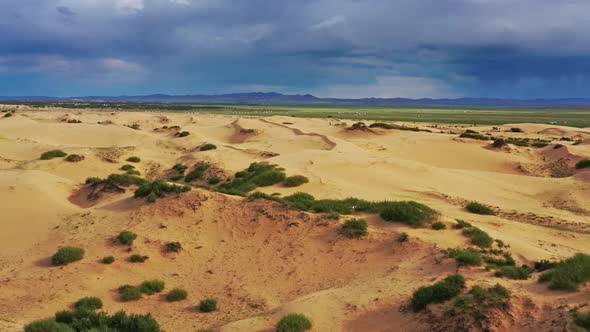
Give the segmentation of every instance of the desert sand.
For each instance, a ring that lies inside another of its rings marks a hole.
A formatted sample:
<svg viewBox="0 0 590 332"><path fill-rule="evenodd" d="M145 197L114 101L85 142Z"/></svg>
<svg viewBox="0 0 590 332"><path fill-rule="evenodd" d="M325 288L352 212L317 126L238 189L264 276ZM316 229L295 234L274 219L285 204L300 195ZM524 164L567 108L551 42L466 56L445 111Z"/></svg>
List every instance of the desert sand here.
<svg viewBox="0 0 590 332"><path fill-rule="evenodd" d="M446 256L446 249L468 245L468 239L451 227L455 219L464 219L508 245L519 266L543 259L558 260L590 251L590 170L576 170L567 177L552 177L556 167L572 167L579 159L590 158L590 130L550 125L520 124L475 127L439 124L400 124L431 130L421 132L379 129L347 130L354 121L271 116L259 118L191 113L128 112L66 109L33 110L22 107L12 117L0 119L0 331L21 331L23 325L33 320L47 318L85 296L100 296L108 312L152 313L166 331L195 331L208 328L220 331L271 331L281 316L292 312L303 313L313 321L312 331L426 331L434 329L429 314L404 310L414 290L459 270L454 260ZM257 189L268 194L306 192L318 198L356 197L371 200L414 200L436 209L448 229L441 231L385 222L376 215L358 215L368 220L368 236L350 240L337 232L347 216L332 221L326 215L303 212L268 200L250 200L197 187L179 196L169 196L152 203L133 198L133 191L108 195L92 206L82 206L72 198L88 177L104 177L117 172L129 156L142 157L136 168L148 179L162 178L175 163L209 162L228 178L253 162L266 162L282 166L288 174L306 175L310 182L295 188L274 186ZM578 292L550 291L534 277L526 281L497 278L481 267L460 268L469 285L504 285L513 292L510 314L499 315L493 326L496 331L524 331L563 330L572 321L567 309L590 300L590 293L586 285ZM116 289L123 284L137 284L146 279L163 279L167 289L180 286L189 292L187 301L167 303L162 295L147 296L136 302L120 302ZM554 143L543 148L520 147L490 148L490 142L457 138L465 128L507 137L547 138ZM62 267L52 267L49 258L58 248L71 245L86 249L85 259ZM72 163L60 158L39 161L40 153L56 149L85 156L84 160ZM494 207L498 212L494 217L468 213L463 206L473 200ZM112 241L121 230L131 230L139 235L131 250ZM196 312L195 305L205 297L216 297L220 308L210 314ZM162 244L177 240L185 248L179 253L163 253ZM147 262L135 265L125 260L132 252L150 256ZM179 126L191 135L180 138L162 126ZM109 265L100 264L101 258L112 254L117 261ZM216 144L217 150L200 151L196 148L206 143ZM395 241L401 232L408 232L410 240L401 244ZM581 140L582 144L559 140L563 135ZM522 127L523 133L509 132L510 127ZM64 119L77 119L82 123L67 123ZM565 145L560 149L552 149L555 142ZM428 312L437 313L436 304Z"/></svg>

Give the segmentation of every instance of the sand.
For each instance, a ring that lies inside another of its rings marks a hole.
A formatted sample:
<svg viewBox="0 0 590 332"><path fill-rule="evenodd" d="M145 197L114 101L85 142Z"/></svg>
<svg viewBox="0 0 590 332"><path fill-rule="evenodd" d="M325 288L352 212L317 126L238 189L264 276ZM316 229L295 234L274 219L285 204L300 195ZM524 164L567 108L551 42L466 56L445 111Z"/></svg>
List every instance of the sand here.
<svg viewBox="0 0 590 332"><path fill-rule="evenodd" d="M207 327L222 331L271 331L280 317L291 312L305 313L313 322L313 331L423 331L432 328L426 316L402 310L415 289L457 271L454 261L445 256L445 249L466 245L468 240L451 226L456 218L464 219L509 244L519 264L530 264L539 259L562 259L579 252L590 253L590 220L590 170L574 171L572 176L556 178L546 171L551 163L566 158L571 162L590 157L590 145L556 140L565 135L590 140L590 129L533 124L519 124L471 128L501 136L544 138L565 145L562 151L553 150L553 144L541 149L512 146L508 149L489 149L489 142L459 139L457 127L438 124L433 133L378 129L367 131L347 130L354 121L282 117L250 118L226 115L46 109L41 111L20 109L12 118L0 118L0 200L2 208L0 240L0 331L19 331L29 321L49 317L84 296L100 296L107 311L151 312L167 331L193 331ZM136 168L148 178L162 178L174 163L210 162L227 177L255 162L265 161L282 166L289 175L303 174L311 181L295 189L276 186L261 188L262 192L288 194L303 190L319 198L343 198L352 196L372 200L415 200L439 210L448 230L414 229L398 223L387 223L374 215L366 215L370 232L365 238L353 240L340 236L337 229L346 218L334 222L323 215L303 213L266 200L251 201L198 188L178 197L168 197L151 204L132 198L132 187L126 193L109 195L88 208L70 199L87 177L117 173L130 155L142 157ZM567 324L569 318L557 309L590 301L587 287L576 293L552 292L532 279L519 281L498 278L480 268L460 269L470 285L502 283L515 293L513 318L502 321L495 330L530 331L550 329L549 319ZM188 300L169 304L160 293L132 303L119 302L116 288L154 278L165 280L167 289L180 286L189 292ZM60 246L76 245L86 249L85 259L64 267L50 267L49 258ZM86 159L72 164L60 158L39 161L40 153L54 149L84 155ZM474 200L496 208L498 216L479 216L465 211L463 203ZM113 237L126 228L140 235L131 250L112 241ZM205 297L217 297L220 310L206 314L195 311L196 304ZM185 249L178 253L164 253L161 246L170 241L180 241ZM150 256L147 262L135 265L125 260L132 252ZM163 126L179 126L191 135L179 139L171 130L154 130ZM402 232L408 232L410 241L401 245L394 240ZM106 255L114 255L116 262L105 266L98 261ZM201 153L197 148L208 142L219 148ZM508 133L510 127L521 127L525 133ZM64 123L62 119L78 119L83 123ZM242 128L253 129L247 135L238 133ZM432 128L434 124L420 124L420 128ZM126 127L137 123L138 129Z"/></svg>

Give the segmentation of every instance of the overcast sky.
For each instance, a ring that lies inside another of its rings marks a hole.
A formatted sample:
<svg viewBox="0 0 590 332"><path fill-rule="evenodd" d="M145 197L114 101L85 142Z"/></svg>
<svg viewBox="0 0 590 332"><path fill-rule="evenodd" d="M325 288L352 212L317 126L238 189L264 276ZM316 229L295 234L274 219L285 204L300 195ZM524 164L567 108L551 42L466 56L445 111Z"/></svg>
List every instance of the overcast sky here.
<svg viewBox="0 0 590 332"><path fill-rule="evenodd" d="M0 0L0 95L51 95L58 96L148 94L152 93L193 94L263 91L290 93L309 93L323 97L477 97L534 98L590 97L590 0L231 0Z"/></svg>

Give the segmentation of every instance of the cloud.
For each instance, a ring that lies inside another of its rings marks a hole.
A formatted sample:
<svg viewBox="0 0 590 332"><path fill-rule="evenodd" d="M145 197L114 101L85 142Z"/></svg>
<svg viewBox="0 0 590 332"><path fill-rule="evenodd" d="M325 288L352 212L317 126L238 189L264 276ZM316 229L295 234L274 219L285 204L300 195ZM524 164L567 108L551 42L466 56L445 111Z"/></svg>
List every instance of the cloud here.
<svg viewBox="0 0 590 332"><path fill-rule="evenodd" d="M124 15L129 15L137 13L143 10L144 8L144 4L143 0L116 0L115 3L115 9L117 13Z"/></svg>
<svg viewBox="0 0 590 332"><path fill-rule="evenodd" d="M331 28L338 25L343 23L346 22L346 17L343 15L336 15L332 17L330 17L330 18L313 25L310 28L310 30L318 30Z"/></svg>

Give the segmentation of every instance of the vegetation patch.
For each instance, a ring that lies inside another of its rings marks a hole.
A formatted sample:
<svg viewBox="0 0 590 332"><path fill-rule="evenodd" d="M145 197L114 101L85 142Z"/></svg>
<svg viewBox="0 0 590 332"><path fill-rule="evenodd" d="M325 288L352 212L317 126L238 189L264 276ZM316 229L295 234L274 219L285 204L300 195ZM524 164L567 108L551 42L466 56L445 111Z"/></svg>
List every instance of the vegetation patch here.
<svg viewBox="0 0 590 332"><path fill-rule="evenodd" d="M125 230L125 231L120 232L118 236L117 235L117 240L122 244L131 246L136 238L137 238L137 234L134 233L130 231Z"/></svg>
<svg viewBox="0 0 590 332"><path fill-rule="evenodd" d="M181 242L169 242L165 244L165 251L168 252L180 252L182 249L182 245L179 243Z"/></svg>
<svg viewBox="0 0 590 332"><path fill-rule="evenodd" d="M67 156L67 155L68 154L61 150L52 150L43 153L40 158L42 160L49 160L55 158L61 158Z"/></svg>
<svg viewBox="0 0 590 332"><path fill-rule="evenodd" d="M480 203L473 201L475 202L471 202L466 205L466 209L470 212L477 214L484 215L495 215L495 212L490 208Z"/></svg>
<svg viewBox="0 0 590 332"><path fill-rule="evenodd" d="M471 243L481 248L487 248L491 247L493 243L493 239L485 232L478 228L474 227L470 227L463 230L463 234L471 239Z"/></svg>
<svg viewBox="0 0 590 332"><path fill-rule="evenodd" d="M416 227L422 227L425 223L433 221L438 215L436 211L423 204L412 201L401 201L399 202L389 202L380 213L381 218L387 221L395 221L404 223Z"/></svg>
<svg viewBox="0 0 590 332"><path fill-rule="evenodd" d="M277 323L275 331L278 332L303 332L308 330L312 328L312 323L307 317L302 314L291 313L285 316Z"/></svg>
<svg viewBox="0 0 590 332"><path fill-rule="evenodd" d="M79 162L85 159L86 158L82 155L75 154L71 154L66 157L66 161L71 162Z"/></svg>
<svg viewBox="0 0 590 332"><path fill-rule="evenodd" d="M343 224L340 230L340 233L350 238L358 238L363 236L367 234L367 222L363 219L349 219Z"/></svg>
<svg viewBox="0 0 590 332"><path fill-rule="evenodd" d="M143 282L140 284L139 288L142 294L150 295L161 292L165 287L165 282L161 280L148 280Z"/></svg>
<svg viewBox="0 0 590 332"><path fill-rule="evenodd" d="M490 310L495 309L506 310L509 305L509 301L511 294L509 290L500 284L496 284L494 287L485 288L477 285L472 288L468 294L462 295L457 297L450 312L453 316L464 315L468 315L477 321L480 321L486 319Z"/></svg>
<svg viewBox="0 0 590 332"><path fill-rule="evenodd" d="M97 297L86 297L79 299L74 305L75 309L80 309L97 310L102 308L103 307L103 303L101 299Z"/></svg>
<svg viewBox="0 0 590 332"><path fill-rule="evenodd" d="M213 298L209 298L201 301L200 300L199 306L199 310L202 312L211 312L217 310L217 300Z"/></svg>
<svg viewBox="0 0 590 332"><path fill-rule="evenodd" d="M190 135L191 134L187 131L183 131L181 132L177 132L175 135L175 136L180 137L185 137Z"/></svg>
<svg viewBox="0 0 590 332"><path fill-rule="evenodd" d="M197 165L194 169L185 176L185 182L189 183L202 178L206 170L209 169L210 165L206 163L202 163Z"/></svg>
<svg viewBox="0 0 590 332"><path fill-rule="evenodd" d="M465 285L464 277L459 274L454 274L448 276L441 281L429 286L421 286L413 295L410 304L414 311L419 311L424 309L429 303L441 303L449 300L459 294Z"/></svg>
<svg viewBox="0 0 590 332"><path fill-rule="evenodd" d="M460 266L478 266L482 264L482 259L479 252L469 248L467 249L462 249L457 248L449 250L449 256L455 259L459 267Z"/></svg>
<svg viewBox="0 0 590 332"><path fill-rule="evenodd" d="M105 264L112 264L115 260L116 259L112 256L105 256L104 258L103 256L102 263Z"/></svg>
<svg viewBox="0 0 590 332"><path fill-rule="evenodd" d="M85 251L83 248L67 246L59 249L51 258L51 263L55 266L66 265L73 262L81 260L84 257Z"/></svg>
<svg viewBox="0 0 590 332"><path fill-rule="evenodd" d="M205 144L201 146L199 150L202 151L214 150L217 149L217 146L213 144Z"/></svg>
<svg viewBox="0 0 590 332"><path fill-rule="evenodd" d="M469 223L461 219L456 219L456 224L453 225L453 228L456 229L460 229L469 228L473 226Z"/></svg>
<svg viewBox="0 0 590 332"><path fill-rule="evenodd" d="M477 140L487 140L491 139L487 136L472 130L467 130L461 134L460 135L459 137L461 138L465 138Z"/></svg>
<svg viewBox="0 0 590 332"><path fill-rule="evenodd" d="M188 294L186 290L178 288L174 288L167 294L166 299L169 302L173 302L185 300L187 298Z"/></svg>
<svg viewBox="0 0 590 332"><path fill-rule="evenodd" d="M396 242L402 243L407 242L409 239L409 235L405 232L403 232L399 234L396 240L398 241Z"/></svg>
<svg viewBox="0 0 590 332"><path fill-rule="evenodd" d="M304 184L309 182L309 180L307 177L300 175L296 175L294 176L290 176L285 178L283 185L287 187L296 187Z"/></svg>
<svg viewBox="0 0 590 332"><path fill-rule="evenodd" d="M214 185L218 184L221 180L220 178L216 176L212 176L207 179L207 183L210 185Z"/></svg>
<svg viewBox="0 0 590 332"><path fill-rule="evenodd" d="M135 255L131 255L128 260L133 263L142 263L146 261L150 257L138 254L133 254Z"/></svg>
<svg viewBox="0 0 590 332"><path fill-rule="evenodd" d="M494 138L493 144L492 142L493 147L499 148L505 145L506 145L506 141L502 138L496 138L495 140Z"/></svg>
<svg viewBox="0 0 590 332"><path fill-rule="evenodd" d="M135 166L128 164L126 164L121 167L121 170L126 171L134 170L135 168Z"/></svg>
<svg viewBox="0 0 590 332"><path fill-rule="evenodd" d="M435 222L430 226L435 230L443 230L447 228L446 226L447 225L442 222Z"/></svg>
<svg viewBox="0 0 590 332"><path fill-rule="evenodd" d="M247 196L247 193L259 187L264 187L277 184L285 180L286 176L284 172L276 166L278 165L257 163L252 163L247 170L243 171L238 178L236 173L236 178L231 182L220 185L217 189L220 192L233 195Z"/></svg>
<svg viewBox="0 0 590 332"><path fill-rule="evenodd" d="M590 312L583 313L579 313L578 312L574 313L574 323L579 326L587 330L588 331L590 331Z"/></svg>
<svg viewBox="0 0 590 332"><path fill-rule="evenodd" d="M177 194L185 192L190 191L191 187L187 185L180 186L175 184L171 184L159 179L152 182L147 182L143 184L135 190L134 195L135 198L141 198L146 197L148 202L155 202L157 198L164 197L166 194L175 193Z"/></svg>
<svg viewBox="0 0 590 332"><path fill-rule="evenodd" d="M527 280L530 276L532 271L528 267L505 266L500 266L498 270L494 273L496 277L505 277L510 279L523 280Z"/></svg>
<svg viewBox="0 0 590 332"><path fill-rule="evenodd" d="M132 156L128 158L127 157L126 161L136 163L138 163L142 160L138 157L136 156Z"/></svg>
<svg viewBox="0 0 590 332"><path fill-rule="evenodd" d="M541 282L549 282L548 289L559 290L565 290L574 291L578 290L580 284L590 280L590 255L579 253L572 257L557 263L554 268L544 273L539 280Z"/></svg>
<svg viewBox="0 0 590 332"><path fill-rule="evenodd" d="M576 169L590 168L590 159L584 159L575 164Z"/></svg>

